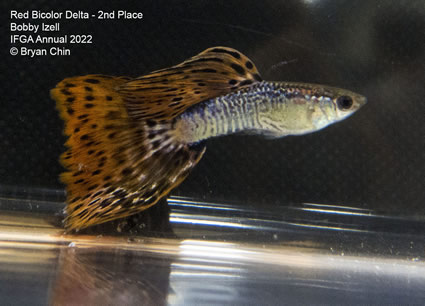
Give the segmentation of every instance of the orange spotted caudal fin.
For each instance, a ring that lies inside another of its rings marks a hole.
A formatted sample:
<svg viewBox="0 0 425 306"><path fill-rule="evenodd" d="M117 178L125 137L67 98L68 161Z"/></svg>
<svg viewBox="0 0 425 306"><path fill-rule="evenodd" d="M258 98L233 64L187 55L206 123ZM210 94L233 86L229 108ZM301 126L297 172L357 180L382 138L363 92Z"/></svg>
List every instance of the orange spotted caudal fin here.
<svg viewBox="0 0 425 306"><path fill-rule="evenodd" d="M253 63L245 56L233 49L214 46L178 65L137 78L91 75L68 78L60 82L51 92L52 99L56 100L59 113L65 123L65 134L69 137L66 143L68 149L61 157L61 161L67 171L61 174L61 180L66 184L67 201L65 226L69 230L76 230L134 214L153 205L182 182L201 158L205 150L202 145L192 146L176 141L173 132L173 119L191 106L211 98L226 94L261 80L258 72Z"/></svg>

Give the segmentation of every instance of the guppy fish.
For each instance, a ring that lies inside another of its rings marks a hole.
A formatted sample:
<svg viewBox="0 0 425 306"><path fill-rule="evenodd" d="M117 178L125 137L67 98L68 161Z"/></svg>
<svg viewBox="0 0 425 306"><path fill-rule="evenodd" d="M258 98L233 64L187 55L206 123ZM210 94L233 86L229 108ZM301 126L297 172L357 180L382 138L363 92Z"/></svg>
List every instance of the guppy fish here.
<svg viewBox="0 0 425 306"><path fill-rule="evenodd" d="M300 135L316 131L349 116L366 103L365 97L347 90L320 85L291 82L275 82L263 81L254 63L237 50L224 47L212 47L176 66L156 71L137 78L90 75L64 79L51 92L51 97L56 101L59 112L65 123L65 134L69 136L66 145L68 149L60 158L67 171L61 174L61 179L67 186L67 216L65 222L66 230L76 230L131 215L146 209L155 204L183 181L205 153L204 139L241 132L262 135L273 138L291 135Z"/></svg>

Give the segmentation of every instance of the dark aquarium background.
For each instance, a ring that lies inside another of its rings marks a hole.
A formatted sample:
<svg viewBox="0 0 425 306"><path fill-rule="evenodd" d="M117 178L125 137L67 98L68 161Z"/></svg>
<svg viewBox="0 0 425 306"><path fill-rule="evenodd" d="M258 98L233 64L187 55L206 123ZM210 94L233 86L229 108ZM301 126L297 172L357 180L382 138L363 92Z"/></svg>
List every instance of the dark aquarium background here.
<svg viewBox="0 0 425 306"><path fill-rule="evenodd" d="M172 195L187 196L213 201L230 201L242 206L249 204L261 209L270 205L286 206L292 203L308 202L351 206L405 215L424 215L425 131L423 120L425 112L425 5L423 1L268 1L84 1L79 2L45 1L3 1L1 5L3 31L0 83L0 184L11 188L32 187L64 189L57 177L62 170L57 158L64 149L63 124L49 95L49 90L65 77L89 74L125 75L135 77L176 64L212 46L228 46L239 50L253 60L265 80L296 81L327 84L359 92L368 98L368 104L352 117L314 134L270 140L259 137L237 135L209 140L204 158L180 187L172 191ZM93 44L64 45L72 51L70 56L12 56L9 49L15 46L19 48L24 44L10 42L10 13L11 9L21 11L31 10L50 11L85 11L95 14L99 11L124 10L143 13L142 20L66 20L60 19L60 31L52 35L89 34L93 36Z"/></svg>

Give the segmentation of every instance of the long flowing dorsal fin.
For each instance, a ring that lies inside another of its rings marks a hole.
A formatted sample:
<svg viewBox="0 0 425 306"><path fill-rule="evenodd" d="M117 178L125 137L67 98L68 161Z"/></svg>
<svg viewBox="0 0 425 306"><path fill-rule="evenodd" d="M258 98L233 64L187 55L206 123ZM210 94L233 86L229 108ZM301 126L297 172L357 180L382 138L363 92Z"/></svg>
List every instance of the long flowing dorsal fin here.
<svg viewBox="0 0 425 306"><path fill-rule="evenodd" d="M171 123L160 123L133 120L129 117L122 96L113 89L130 79L125 77L114 77L95 75L68 78L59 83L50 93L56 101L58 110L65 123L65 133L69 138L66 143L68 150L61 157L61 161L67 171L61 174L61 180L66 184L67 196L67 210L66 226L68 230L76 230L134 214L151 206L182 182L203 155L204 147L196 148L174 142L170 134Z"/></svg>
<svg viewBox="0 0 425 306"><path fill-rule="evenodd" d="M165 120L174 118L191 106L205 100L226 94L261 80L260 74L254 64L244 55L237 50L225 47L212 47L176 66L156 71L120 85L116 90L124 97L130 117L138 119L150 119Z"/></svg>

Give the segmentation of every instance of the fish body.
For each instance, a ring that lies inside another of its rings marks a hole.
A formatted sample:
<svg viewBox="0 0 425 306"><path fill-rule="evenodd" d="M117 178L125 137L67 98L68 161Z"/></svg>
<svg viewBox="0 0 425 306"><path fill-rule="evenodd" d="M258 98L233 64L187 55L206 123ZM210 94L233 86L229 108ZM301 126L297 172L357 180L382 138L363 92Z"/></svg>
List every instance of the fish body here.
<svg viewBox="0 0 425 306"><path fill-rule="evenodd" d="M66 170L61 176L67 190L67 217L64 224L68 230L77 230L93 225L128 216L148 208L156 203L184 180L205 152L205 139L236 133L258 134L271 138L314 132L347 117L359 109L367 101L364 97L351 91L315 84L263 81L254 64L238 50L222 47L213 47L175 66L157 71L137 78L91 75L68 78L60 82L51 92L52 98L56 100L58 110L65 123L64 133L69 137L66 143L68 149L60 158Z"/></svg>
<svg viewBox="0 0 425 306"><path fill-rule="evenodd" d="M340 89L318 85L299 83L271 82L263 81L240 90L196 104L177 117L173 128L177 134L176 139L184 143L196 143L214 137L241 132L252 134L264 135L271 138L276 138L291 135L300 135L317 131L350 115L366 102L364 97L352 92L346 91L341 95ZM341 97L351 100L353 105L341 107Z"/></svg>

